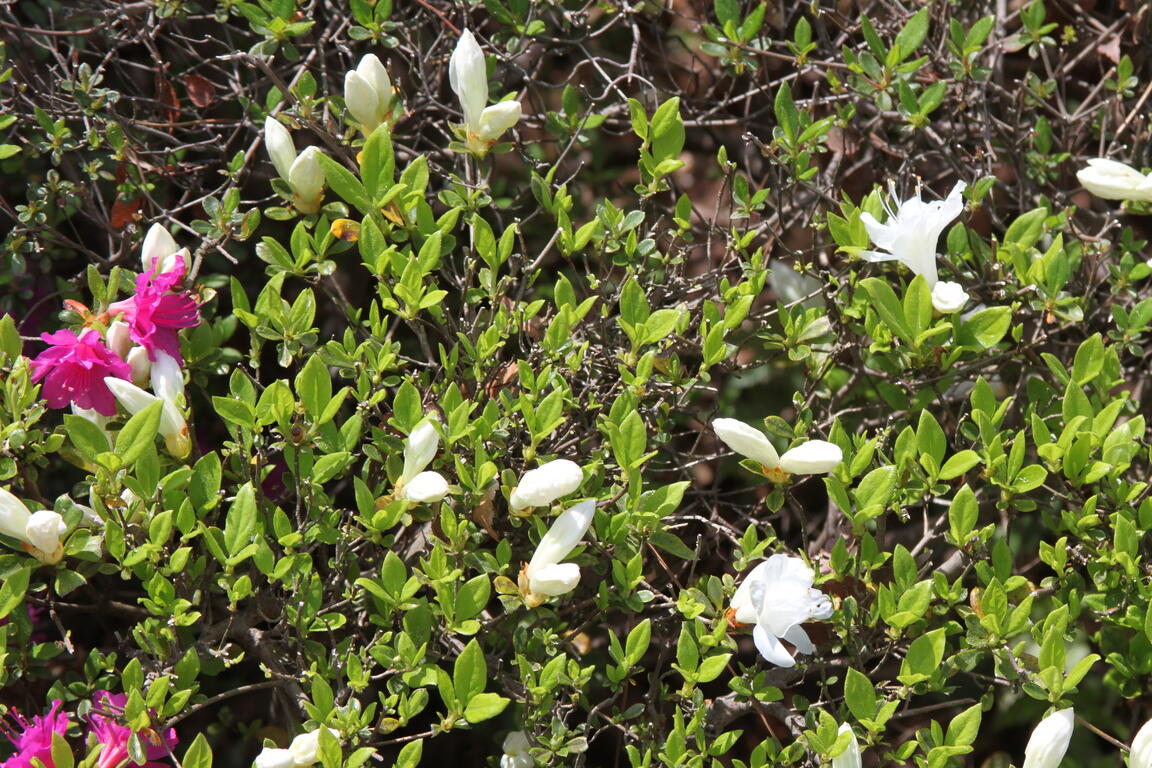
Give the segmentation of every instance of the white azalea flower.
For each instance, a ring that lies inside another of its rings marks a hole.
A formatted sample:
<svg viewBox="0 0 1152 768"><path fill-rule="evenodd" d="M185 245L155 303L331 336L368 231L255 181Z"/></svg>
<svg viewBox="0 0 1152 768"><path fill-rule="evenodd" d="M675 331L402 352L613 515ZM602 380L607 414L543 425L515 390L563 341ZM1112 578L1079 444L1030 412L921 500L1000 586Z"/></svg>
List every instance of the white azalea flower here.
<svg viewBox="0 0 1152 768"><path fill-rule="evenodd" d="M842 723L838 730L838 734L842 734L846 732L852 735L847 747L839 754L832 758L832 764L833 768L861 768L862 763L860 747L854 732L848 723Z"/></svg>
<svg viewBox="0 0 1152 768"><path fill-rule="evenodd" d="M941 314L951 314L961 311L968 303L970 296L959 283L948 281L940 281L932 288L931 297L933 308Z"/></svg>
<svg viewBox="0 0 1152 768"><path fill-rule="evenodd" d="M448 494L448 483L438 472L424 471L438 451L440 437L432 418L424 418L412 431L405 442L403 470L396 487L396 497L418 503L429 503L442 500Z"/></svg>
<svg viewBox="0 0 1152 768"><path fill-rule="evenodd" d="M179 459L187 458L191 451L191 443L186 422L178 407L173 403L158 397L127 381L113 377L106 377L104 381L118 401L130 414L134 415L142 411L156 401L163 402L161 413L159 431L170 454Z"/></svg>
<svg viewBox="0 0 1152 768"><path fill-rule="evenodd" d="M938 282L936 262L936 248L939 237L946 226L963 212L964 204L962 193L966 185L961 181L956 184L945 201L922 202L919 189L915 196L900 203L894 211L885 204L888 219L882 224L866 211L860 216L873 243L885 252L868 250L859 254L865 259L872 262L896 260L908 267L913 273L924 276L930 289Z"/></svg>
<svg viewBox="0 0 1152 768"><path fill-rule="evenodd" d="M574 549L591 526L595 511L595 501L585 500L574 505L559 515L549 530L541 539L534 554L524 571L530 596L529 601L539 604L544 596L557 596L572 591L580 582L580 570L577 564L559 562Z"/></svg>
<svg viewBox="0 0 1152 768"><path fill-rule="evenodd" d="M512 492L509 500L512 511L517 512L527 508L548 505L560 498L576 491L583 482L583 474L581 468L571 460L559 459L547 463L524 474L516 488Z"/></svg>
<svg viewBox="0 0 1152 768"><path fill-rule="evenodd" d="M184 385L183 370L178 361L167 353L161 350L156 350L156 359L150 366L150 380L152 392L157 396L179 408L184 394Z"/></svg>
<svg viewBox="0 0 1152 768"><path fill-rule="evenodd" d="M450 85L460 101L464 117L465 142L471 152L482 157L499 136L518 122L522 109L519 101L511 100L488 106L488 87L486 65L482 50L470 30L465 30L461 35L449 63Z"/></svg>
<svg viewBox="0 0 1152 768"><path fill-rule="evenodd" d="M392 99L392 85L386 69L375 54L367 54L360 61L356 69L346 73L344 89L345 102L350 113L359 124L365 136L369 135L382 123L386 121L390 111Z"/></svg>
<svg viewBox="0 0 1152 768"><path fill-rule="evenodd" d="M1057 768L1062 760L1070 741L1074 725L1074 712L1072 707L1057 711L1043 719L1033 731L1025 749L1025 760L1022 768Z"/></svg>
<svg viewBox="0 0 1152 768"><path fill-rule="evenodd" d="M319 742L321 730L327 730L334 738L338 738L337 732L325 726L316 730L300 734L295 737L287 749L293 760L295 768L307 768L315 764L318 759Z"/></svg>
<svg viewBox="0 0 1152 768"><path fill-rule="evenodd" d="M502 747L504 753L500 761L500 768L533 768L535 762L529 753L530 743L524 731L512 731L505 737Z"/></svg>
<svg viewBox="0 0 1152 768"><path fill-rule="evenodd" d="M759 430L735 419L719 418L714 420L712 426L717 435L730 449L760 464L766 476L774 482L785 482L790 474L819 474L834 471L844 459L841 449L834 444L821 440L810 440L786 452L783 456L779 455L765 434Z"/></svg>
<svg viewBox="0 0 1152 768"><path fill-rule="evenodd" d="M294 768L295 762L292 753L287 749L272 748L266 747L257 755L254 761L254 768Z"/></svg>
<svg viewBox="0 0 1152 768"><path fill-rule="evenodd" d="M802 559L781 554L776 554L754 568L743 581L734 596L731 605L732 612L736 621L743 624L754 624L753 638L758 650L767 661L782 667L792 667L796 662L780 641L781 637L796 647L796 653L811 654L815 648L801 625L805 621L826 619L832 616L833 608L828 597L812 586L816 575Z"/></svg>
<svg viewBox="0 0 1152 768"><path fill-rule="evenodd" d="M273 117L269 116L265 123L265 142L268 153L280 177L289 184L293 192L293 203L300 212L305 214L318 212L322 201L325 178L323 170L317 158L321 151L315 147L309 147L297 155L289 130Z"/></svg>
<svg viewBox="0 0 1152 768"><path fill-rule="evenodd" d="M1127 760L1128 768L1152 768L1152 719L1142 726L1133 739Z"/></svg>
<svg viewBox="0 0 1152 768"><path fill-rule="evenodd" d="M1087 161L1089 166L1077 171L1077 179L1087 191L1101 198L1111 200L1133 200L1147 202L1152 201L1152 174L1144 174L1123 163L1104 158L1095 158Z"/></svg>
<svg viewBox="0 0 1152 768"><path fill-rule="evenodd" d="M60 515L52 510L42 510L32 513L20 499L6 489L0 488L0 533L22 542L26 551L45 564L56 564L63 558L63 548L59 537L66 532L67 527Z"/></svg>

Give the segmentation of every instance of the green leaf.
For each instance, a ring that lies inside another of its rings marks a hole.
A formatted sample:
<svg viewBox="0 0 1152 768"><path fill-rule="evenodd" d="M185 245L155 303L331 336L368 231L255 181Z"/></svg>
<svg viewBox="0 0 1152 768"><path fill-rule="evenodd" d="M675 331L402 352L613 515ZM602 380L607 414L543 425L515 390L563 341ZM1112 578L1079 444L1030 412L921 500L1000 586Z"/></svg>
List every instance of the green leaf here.
<svg viewBox="0 0 1152 768"><path fill-rule="evenodd" d="M948 513L950 532L954 541L959 544L965 543L974 529L978 516L978 506L974 493L967 485L963 485L952 500Z"/></svg>
<svg viewBox="0 0 1152 768"><path fill-rule="evenodd" d="M925 6L913 15L897 35L894 41L894 45L899 47L901 60L907 59L921 44L927 35L929 24L929 7Z"/></svg>
<svg viewBox="0 0 1152 768"><path fill-rule="evenodd" d="M74 414L65 414L63 418L65 429L72 443L81 454L90 460L94 460L96 456L111 450L105 431L88 419Z"/></svg>
<svg viewBox="0 0 1152 768"><path fill-rule="evenodd" d="M1008 331L1011 323L1011 307L1000 306L990 308L980 311L963 322L958 333L959 342L962 346L978 349L988 349L998 343Z"/></svg>
<svg viewBox="0 0 1152 768"><path fill-rule="evenodd" d="M224 548L230 558L237 557L251 542L256 530L258 513L254 490L251 483L246 483L238 491L235 498L226 515L224 531Z"/></svg>
<svg viewBox="0 0 1152 768"><path fill-rule="evenodd" d="M951 480L962 475L980 463L980 457L975 451L969 450L963 450L950 457L944 464L939 474L939 479L944 480Z"/></svg>
<svg viewBox="0 0 1152 768"><path fill-rule="evenodd" d="M651 637L651 623L650 619L644 619L629 632L625 647L625 663L628 668L636 666L649 648Z"/></svg>
<svg viewBox="0 0 1152 768"><path fill-rule="evenodd" d="M306 411L314 419L318 419L332 398L332 383L330 375L326 367L318 355L312 355L309 359L295 381L295 388Z"/></svg>
<svg viewBox="0 0 1152 768"><path fill-rule="evenodd" d="M468 644L454 662L452 681L458 701L469 702L477 694L481 693L485 686L487 678L486 660L477 640L473 639Z"/></svg>
<svg viewBox="0 0 1152 768"><path fill-rule="evenodd" d="M875 687L865 675L853 668L849 667L846 674L844 685L845 702L853 716L860 721L871 720L876 716L877 698Z"/></svg>
<svg viewBox="0 0 1152 768"><path fill-rule="evenodd" d="M657 163L666 160L674 159L679 155L683 148L685 140L685 129L679 111L679 98L675 97L666 101L658 107L652 118L649 128L649 140L651 144L653 157Z"/></svg>
<svg viewBox="0 0 1152 768"><path fill-rule="evenodd" d="M879 316L894 334L909 343L913 341L915 337L911 330L905 322L902 304L888 283L876 278L866 278L859 284L869 298L871 304Z"/></svg>
<svg viewBox="0 0 1152 768"><path fill-rule="evenodd" d="M952 746L971 746L978 734L982 716L981 704L977 703L962 712L952 719L948 726L945 744Z"/></svg>
<svg viewBox="0 0 1152 768"><path fill-rule="evenodd" d="M469 699L464 711L465 718L471 723L478 723L500 715L509 704L510 700L495 693L479 693Z"/></svg>
<svg viewBox="0 0 1152 768"><path fill-rule="evenodd" d="M367 195L375 201L394 184L395 162L391 138L390 129L387 124L382 123L372 133L365 142L360 159L362 177Z"/></svg>
<svg viewBox="0 0 1152 768"><path fill-rule="evenodd" d="M324 171L327 184L345 200L359 210L363 215L368 215L372 207L372 200L364 186L357 177L341 164L325 154L319 153L317 157Z"/></svg>
<svg viewBox="0 0 1152 768"><path fill-rule="evenodd" d="M161 400L157 400L130 418L118 434L116 438L115 452L124 465L130 465L138 459L146 449L152 446L158 433L163 404Z"/></svg>

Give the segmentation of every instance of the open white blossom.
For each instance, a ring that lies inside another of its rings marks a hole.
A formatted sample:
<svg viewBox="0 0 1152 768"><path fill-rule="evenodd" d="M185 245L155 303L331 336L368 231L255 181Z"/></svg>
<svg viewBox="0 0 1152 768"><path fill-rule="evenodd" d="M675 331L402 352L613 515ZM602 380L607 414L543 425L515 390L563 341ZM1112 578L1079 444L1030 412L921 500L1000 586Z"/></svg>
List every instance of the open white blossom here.
<svg viewBox="0 0 1152 768"><path fill-rule="evenodd" d="M535 762L529 753L530 743L524 731L511 731L505 738L502 745L503 753L500 762L500 768L533 768Z"/></svg>
<svg viewBox="0 0 1152 768"><path fill-rule="evenodd" d="M574 505L559 515L549 530L541 539L530 561L524 570L531 602L538 604L543 601L542 597L562 595L573 590L580 582L580 570L577 564L560 562L575 548L588 530L594 518L595 504L594 500L585 500Z"/></svg>
<svg viewBox="0 0 1152 768"><path fill-rule="evenodd" d="M1152 720L1148 720L1139 730L1133 739L1127 759L1128 768L1152 768Z"/></svg>
<svg viewBox="0 0 1152 768"><path fill-rule="evenodd" d="M432 471L424 471L438 451L440 437L432 418L425 418L412 431L405 442L403 470L396 487L396 497L418 503L430 503L442 500L448 493L448 483L439 473Z"/></svg>
<svg viewBox="0 0 1152 768"><path fill-rule="evenodd" d="M106 377L104 381L118 401L130 414L134 415L142 411L156 401L163 402L161 413L159 431L170 454L179 459L187 458L191 451L191 443L186 422L179 408L174 403L154 395L127 381L113 377Z"/></svg>
<svg viewBox="0 0 1152 768"><path fill-rule="evenodd" d="M861 213L861 219L874 245L883 251L862 251L860 256L872 262L896 260L908 267L913 273L924 276L930 289L938 282L936 259L936 247L940 234L949 223L961 214L964 208L962 193L966 185L961 181L956 184L945 200L925 203L921 198L919 188L915 196L900 203L894 211L885 203L888 219L881 224L868 212Z"/></svg>
<svg viewBox="0 0 1152 768"><path fill-rule="evenodd" d="M309 147L297 155L291 135L286 127L270 115L265 121L265 141L268 154L280 177L291 187L293 194L292 202L300 212L306 214L318 212L323 199L325 176L317 156L322 153L315 147Z"/></svg>
<svg viewBox="0 0 1152 768"><path fill-rule="evenodd" d="M344 87L344 95L346 106L353 117L360 125L365 136L371 134L381 123L385 122L391 109L392 97L392 85L386 69L375 54L367 54L360 61L356 69L346 73Z"/></svg>
<svg viewBox="0 0 1152 768"><path fill-rule="evenodd" d="M838 734L842 734L846 732L852 735L847 747L839 754L832 758L832 768L861 768L862 762L859 744L854 732L848 723L842 723L838 730Z"/></svg>
<svg viewBox="0 0 1152 768"><path fill-rule="evenodd" d="M43 563L54 564L63 558L63 547L59 538L68 529L60 514L50 510L42 510L32 513L20 499L6 489L0 488L0 533L23 542L25 550Z"/></svg>
<svg viewBox="0 0 1152 768"><path fill-rule="evenodd" d="M1057 768L1062 760L1070 741L1074 725L1074 712L1072 707L1057 711L1043 719L1033 731L1025 748L1025 760L1022 768Z"/></svg>
<svg viewBox="0 0 1152 768"><path fill-rule="evenodd" d="M795 659L779 640L783 638L796 647L796 653L811 654L815 648L801 625L805 621L826 619L832 616L833 608L828 597L813 587L815 573L801 558L776 553L752 570L737 589L731 604L731 612L736 621L743 624L754 624L753 638L758 650L767 661L782 667L794 667Z"/></svg>
<svg viewBox="0 0 1152 768"><path fill-rule="evenodd" d="M931 297L933 308L941 314L951 314L961 311L968 303L970 296L959 283L948 281L940 281L932 288Z"/></svg>
<svg viewBox="0 0 1152 768"><path fill-rule="evenodd" d="M576 491L583 482L583 473L579 465L567 459L557 459L525 473L517 486L512 492L509 500L512 511L517 512L527 508L548 505L560 498Z"/></svg>
<svg viewBox="0 0 1152 768"><path fill-rule="evenodd" d="M487 106L489 96L485 58L481 49L470 30L463 30L449 63L450 85L460 101L464 117L465 142L470 152L482 157L499 137L518 122L521 116L521 104L515 100L504 101L491 106Z"/></svg>
<svg viewBox="0 0 1152 768"><path fill-rule="evenodd" d="M1152 174L1144 174L1125 164L1105 158L1095 158L1087 161L1089 165L1077 172L1077 179L1086 190L1099 197L1110 200L1132 200L1152 203Z"/></svg>
<svg viewBox="0 0 1152 768"><path fill-rule="evenodd" d="M839 466L843 459L842 450L834 444L821 440L810 440L786 452L780 456L765 434L759 430L735 419L719 418L713 421L713 429L723 442L734 451L760 464L766 476L774 482L785 482L790 474L817 474L831 472Z"/></svg>

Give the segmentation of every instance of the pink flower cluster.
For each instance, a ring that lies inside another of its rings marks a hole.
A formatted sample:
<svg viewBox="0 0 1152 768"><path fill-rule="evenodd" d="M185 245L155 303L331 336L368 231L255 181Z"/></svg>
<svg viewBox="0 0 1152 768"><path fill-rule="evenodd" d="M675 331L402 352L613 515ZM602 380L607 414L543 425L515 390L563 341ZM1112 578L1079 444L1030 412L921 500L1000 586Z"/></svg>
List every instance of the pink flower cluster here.
<svg viewBox="0 0 1152 768"><path fill-rule="evenodd" d="M145 238L143 260L144 272L136 279L136 295L110 305L108 317L114 320L105 339L95 328L86 328L79 335L68 329L40 335L48 347L32 361L33 382L44 381L43 396L50 408L65 408L70 403L81 409L90 409L105 417L116 416L116 398L104 379L111 378L126 380L147 378L146 366L166 354L182 366L178 334L181 329L197 326L201 321L198 303L185 291L177 290L187 271L187 250L178 250L175 241L160 225L154 225Z"/></svg>
<svg viewBox="0 0 1152 768"><path fill-rule="evenodd" d="M18 714L10 715L11 722L0 721L0 730L14 746L14 753L0 764L0 768L34 768L38 765L48 768L56 768L52 756L52 740L55 733L64 736L70 723L69 716L59 711L63 702L55 699L47 715L34 716L31 721ZM122 714L127 698L125 694L112 694L106 691L97 691L93 698L93 708L89 718L89 729L100 749L97 768L117 768L134 764L129 758L128 745L134 733L116 720ZM165 768L165 763L159 762L170 755L178 741L174 728L161 733L151 729L137 733L137 737L144 746L147 760L142 768Z"/></svg>

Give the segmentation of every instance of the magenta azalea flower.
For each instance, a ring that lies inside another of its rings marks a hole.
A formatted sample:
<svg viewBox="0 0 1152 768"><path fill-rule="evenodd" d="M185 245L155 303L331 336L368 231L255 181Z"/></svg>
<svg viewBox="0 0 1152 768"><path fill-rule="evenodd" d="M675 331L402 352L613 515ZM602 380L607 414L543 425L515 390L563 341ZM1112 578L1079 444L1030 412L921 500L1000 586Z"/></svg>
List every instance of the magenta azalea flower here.
<svg viewBox="0 0 1152 768"><path fill-rule="evenodd" d="M101 745L97 768L114 768L129 763L128 742L132 735L132 730L116 721L116 716L123 712L127 698L125 694L112 694L106 691L97 691L93 698L94 707L89 719L91 730ZM170 728L162 735L151 729L139 733L139 738L145 749L148 762L142 768L165 768L165 763L154 762L168 757L178 741L175 730Z"/></svg>
<svg viewBox="0 0 1152 768"><path fill-rule="evenodd" d="M46 768L54 768L51 751L53 733L64 734L69 724L68 714L58 712L63 702L55 699L47 716L34 716L31 722L17 713L11 713L12 723L0 721L0 729L15 746L16 753L0 764L0 768L34 768L34 759L38 759Z"/></svg>
<svg viewBox="0 0 1152 768"><path fill-rule="evenodd" d="M197 304L187 292L169 293L172 289L182 281L186 268L183 256L177 252L173 257L177 263L170 271L157 273L156 266L139 276L136 281L136 296L110 305L109 313L112 317L123 312L123 318L129 327L131 339L146 349L151 360L157 360L157 352L165 352L182 365L183 361L180 353L178 331L183 328L194 327L201 322Z"/></svg>
<svg viewBox="0 0 1152 768"><path fill-rule="evenodd" d="M107 377L129 379L131 368L105 345L99 333L93 329L86 330L78 337L73 331L66 329L51 334L43 333L40 338L50 346L32 361L34 382L44 379L43 396L50 408L65 408L70 401L80 408L92 409L104 416L113 417L117 412L115 398L103 380Z"/></svg>

